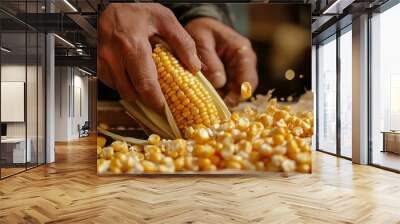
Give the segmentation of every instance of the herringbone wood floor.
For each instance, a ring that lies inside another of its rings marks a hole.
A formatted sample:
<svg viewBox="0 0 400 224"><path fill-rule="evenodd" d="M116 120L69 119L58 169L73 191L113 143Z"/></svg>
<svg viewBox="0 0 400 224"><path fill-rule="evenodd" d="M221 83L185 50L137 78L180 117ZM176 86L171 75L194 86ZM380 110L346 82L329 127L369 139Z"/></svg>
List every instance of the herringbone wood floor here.
<svg viewBox="0 0 400 224"><path fill-rule="evenodd" d="M324 223L400 223L400 175L371 167L355 165L346 160L339 159L322 153L314 153L314 173L310 175L295 175L287 177L272 175L265 177L186 177L182 178L170 177L157 178L141 177L100 177L96 176L94 147L88 147L95 142L87 138L83 141L57 145L57 162L51 165L43 166L4 180L0 182L0 223L172 223Z"/></svg>

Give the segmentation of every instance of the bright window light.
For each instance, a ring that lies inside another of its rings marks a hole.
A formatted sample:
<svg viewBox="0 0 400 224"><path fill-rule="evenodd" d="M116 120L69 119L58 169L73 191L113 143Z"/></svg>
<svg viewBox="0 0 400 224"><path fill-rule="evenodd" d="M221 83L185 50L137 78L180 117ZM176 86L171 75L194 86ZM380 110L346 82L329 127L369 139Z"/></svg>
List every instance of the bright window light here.
<svg viewBox="0 0 400 224"><path fill-rule="evenodd" d="M74 12L78 12L78 10L67 0L63 0L66 5L68 5L68 7L72 9Z"/></svg>

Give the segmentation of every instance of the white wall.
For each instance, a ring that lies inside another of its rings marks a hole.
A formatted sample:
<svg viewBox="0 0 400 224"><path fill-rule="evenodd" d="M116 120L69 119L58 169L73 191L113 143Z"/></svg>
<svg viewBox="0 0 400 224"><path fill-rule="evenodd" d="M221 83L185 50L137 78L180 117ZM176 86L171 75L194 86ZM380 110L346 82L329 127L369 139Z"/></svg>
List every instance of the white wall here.
<svg viewBox="0 0 400 224"><path fill-rule="evenodd" d="M11 81L26 82L26 107L22 110L26 110L27 120L24 122L7 122L7 138L25 138L25 134L29 140L32 153L32 161L36 163L36 158L39 158L38 162L43 163L44 161L44 150L45 145L44 140L44 136L45 132L44 127L45 123L44 116L44 75L42 72L42 67L38 67L29 65L25 68L25 64L3 64L1 67L1 81ZM9 108L1 108L1 110L6 110ZM36 153L40 153L38 157Z"/></svg>
<svg viewBox="0 0 400 224"><path fill-rule="evenodd" d="M56 125L55 138L56 141L70 141L79 138L78 125L83 125L85 121L88 121L88 78L85 76L77 69L70 67L56 67L55 76L56 76L55 107L55 127ZM81 107L81 113L80 110L80 105Z"/></svg>
<svg viewBox="0 0 400 224"><path fill-rule="evenodd" d="M25 78L26 74L26 69L25 65L13 65L1 65L1 81L13 81L26 82ZM28 66L27 69L28 84L27 89L27 107L29 107L28 112L36 111L37 100L36 97L36 79L33 79L32 75L34 74L36 77L36 66ZM7 124L7 137L25 137L25 122L12 122ZM37 114L35 113L27 113L28 127L33 127L36 131L36 126ZM33 121L35 124L30 125ZM6 110L6 108L2 108L2 110ZM30 132L28 129L28 135Z"/></svg>

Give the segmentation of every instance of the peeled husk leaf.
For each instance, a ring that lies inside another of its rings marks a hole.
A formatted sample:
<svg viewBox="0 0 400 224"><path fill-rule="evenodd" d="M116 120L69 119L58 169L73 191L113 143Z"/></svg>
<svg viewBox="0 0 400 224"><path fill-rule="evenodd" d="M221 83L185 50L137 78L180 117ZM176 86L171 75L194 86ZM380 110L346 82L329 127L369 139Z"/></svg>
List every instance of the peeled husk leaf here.
<svg viewBox="0 0 400 224"><path fill-rule="evenodd" d="M123 141L128 143L138 145L142 145L147 144L147 140L144 140L131 137L125 137L111 132L106 130L99 127L97 128L98 132L115 140Z"/></svg>

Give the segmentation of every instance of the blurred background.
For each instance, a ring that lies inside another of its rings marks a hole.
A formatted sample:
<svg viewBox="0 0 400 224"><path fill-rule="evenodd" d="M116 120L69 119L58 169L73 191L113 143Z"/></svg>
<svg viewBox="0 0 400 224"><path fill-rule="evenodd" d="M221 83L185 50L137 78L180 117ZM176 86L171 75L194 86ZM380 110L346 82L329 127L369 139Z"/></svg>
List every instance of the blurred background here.
<svg viewBox="0 0 400 224"><path fill-rule="evenodd" d="M311 88L311 5L307 4L269 4L255 3L251 4L239 3L227 3L226 5L233 24L234 29L246 37L251 41L258 58L258 63L259 85L256 90L255 94L266 94L268 90L275 89L273 95L281 101L296 101L300 95ZM99 100L119 100L118 94L101 83L99 83Z"/></svg>
<svg viewBox="0 0 400 224"><path fill-rule="evenodd" d="M227 4L233 16L234 28L239 32L250 39L258 58L259 87L256 90L256 94L266 94L268 90L275 89L273 95L282 101L291 100L291 96L295 101L298 96L311 89L311 5L307 5L301 4L297 5L269 4Z"/></svg>

